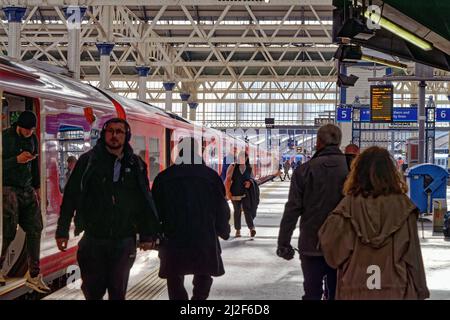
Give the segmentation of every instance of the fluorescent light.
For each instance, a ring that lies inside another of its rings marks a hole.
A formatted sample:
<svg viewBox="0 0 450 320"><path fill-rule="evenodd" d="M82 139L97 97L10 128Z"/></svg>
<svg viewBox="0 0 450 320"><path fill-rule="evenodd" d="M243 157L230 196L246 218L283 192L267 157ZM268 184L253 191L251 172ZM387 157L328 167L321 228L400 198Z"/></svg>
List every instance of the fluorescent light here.
<svg viewBox="0 0 450 320"><path fill-rule="evenodd" d="M361 57L362 60L377 63L388 66L400 69L407 69L407 65L405 64L394 61L387 60L385 59L372 56L366 55L363 54Z"/></svg>
<svg viewBox="0 0 450 320"><path fill-rule="evenodd" d="M406 30L381 16L377 13L367 10L364 15L367 18L378 24L382 27L397 35L407 41L417 46L426 51L432 50L432 45L414 34Z"/></svg>

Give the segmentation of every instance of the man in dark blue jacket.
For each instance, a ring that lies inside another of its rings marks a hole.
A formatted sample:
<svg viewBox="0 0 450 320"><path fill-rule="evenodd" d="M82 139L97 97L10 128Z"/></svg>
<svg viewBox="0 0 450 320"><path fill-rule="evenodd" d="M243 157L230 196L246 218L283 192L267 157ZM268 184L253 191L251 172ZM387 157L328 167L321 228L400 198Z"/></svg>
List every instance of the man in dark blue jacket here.
<svg viewBox="0 0 450 320"><path fill-rule="evenodd" d="M6 129L2 132L3 188L3 241L0 260L0 286L6 283L5 279L1 272L8 248L15 237L18 223L26 233L26 244L28 259L28 271L26 275L26 285L41 293L46 293L50 290L43 280L39 265L41 232L43 227L42 218L39 204L40 184L39 163L38 159L39 149L39 143L36 136L33 132L37 124L37 119L34 113L30 111L23 111L20 115L17 122L10 128Z"/></svg>
<svg viewBox="0 0 450 320"><path fill-rule="evenodd" d="M94 148L80 157L66 185L56 232L56 240L58 248L63 251L67 248L70 224L75 212L75 236L84 230L84 237L80 240L77 256L82 278L82 290L87 300L98 300L103 298L107 289L111 300L121 300L125 299L130 269L134 262L136 254L136 235L139 234L140 248L144 250L154 249L159 229L159 222L150 192L146 166L139 156L135 155L129 143L131 136L130 127L126 121L118 118L114 118L107 121L103 127L100 138Z"/></svg>

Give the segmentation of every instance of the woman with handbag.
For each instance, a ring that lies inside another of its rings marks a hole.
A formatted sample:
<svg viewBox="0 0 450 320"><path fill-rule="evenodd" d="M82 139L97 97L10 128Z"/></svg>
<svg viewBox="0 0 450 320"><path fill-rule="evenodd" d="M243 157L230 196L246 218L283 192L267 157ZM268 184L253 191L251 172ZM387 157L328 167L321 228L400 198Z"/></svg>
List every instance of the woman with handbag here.
<svg viewBox="0 0 450 320"><path fill-rule="evenodd" d="M236 231L235 237L240 237L241 235L240 231L241 227L241 212L244 211L245 220L250 232L251 237L255 237L256 233L253 221L252 213L244 207L242 205L242 200L246 195L246 189L250 188L251 184L250 180L252 176L252 168L249 162L248 155L242 150L238 155L237 162L228 167L225 185L226 188L227 198L232 201L234 210L234 224Z"/></svg>

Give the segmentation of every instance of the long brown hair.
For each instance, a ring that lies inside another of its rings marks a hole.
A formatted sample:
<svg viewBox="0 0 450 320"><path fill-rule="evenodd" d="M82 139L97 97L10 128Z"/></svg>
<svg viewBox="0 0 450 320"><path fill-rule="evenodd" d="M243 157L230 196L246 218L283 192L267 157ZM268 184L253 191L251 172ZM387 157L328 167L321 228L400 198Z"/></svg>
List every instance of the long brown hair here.
<svg viewBox="0 0 450 320"><path fill-rule="evenodd" d="M344 185L344 194L357 196L361 194L364 197L372 196L377 197L381 195L402 194L407 192L407 186L400 173L397 169L393 158L386 149L374 146L367 149L363 152L353 161L350 173Z"/></svg>

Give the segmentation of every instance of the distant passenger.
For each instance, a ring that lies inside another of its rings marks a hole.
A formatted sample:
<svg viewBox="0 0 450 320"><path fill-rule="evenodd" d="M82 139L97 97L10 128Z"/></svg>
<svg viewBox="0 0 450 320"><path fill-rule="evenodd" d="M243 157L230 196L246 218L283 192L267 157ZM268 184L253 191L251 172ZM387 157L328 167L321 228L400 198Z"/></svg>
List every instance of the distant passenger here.
<svg viewBox="0 0 450 320"><path fill-rule="evenodd" d="M282 174L283 166L283 164L281 163L279 163L279 167L278 169L277 176L279 176L280 180L283 181L284 181Z"/></svg>
<svg viewBox="0 0 450 320"><path fill-rule="evenodd" d="M112 118L105 123L101 132L101 136L94 148L80 157L66 186L55 236L58 248L62 251L66 250L69 238L70 224L75 212L75 236L84 230L84 234L78 245L77 257L82 279L82 290L87 300L101 300L108 290L109 300L125 300L130 270L136 257L136 235L139 234L139 248L143 250L154 249L159 227L159 222L149 188L146 165L139 156L135 155L130 144L131 132L129 124L124 119Z"/></svg>
<svg viewBox="0 0 450 320"><path fill-rule="evenodd" d="M153 182L156 177L159 173L160 169L160 166L158 162L156 162L156 158L154 157L150 157L149 160L150 179L150 182Z"/></svg>
<svg viewBox="0 0 450 320"><path fill-rule="evenodd" d="M290 186L288 202L286 204L279 231L277 255L287 260L294 258L294 251L290 243L293 232L300 216L300 233L298 245L300 253L301 265L304 277L304 300L321 300L323 293L323 283L324 277L329 291L325 294L330 300L334 299L336 284L336 270L330 267L326 262L321 251L317 246L318 242L318 231L329 214L342 199L342 188L348 172L345 156L339 149L342 133L338 127L330 123L319 128L317 135L316 152L311 160L302 165L294 172Z"/></svg>
<svg viewBox="0 0 450 320"><path fill-rule="evenodd" d="M338 286L335 299L387 299L391 300L406 299L424 299L429 297L417 228L418 210L406 194L408 188L395 167L394 160L386 149L371 146L358 157L344 187L345 197L332 212L319 231L320 245L328 265L338 269Z"/></svg>
<svg viewBox="0 0 450 320"><path fill-rule="evenodd" d="M397 163L397 169L400 171L404 170L403 169L404 160L403 160L401 156L399 158L398 156Z"/></svg>
<svg viewBox="0 0 450 320"><path fill-rule="evenodd" d="M51 290L45 283L40 272L40 247L43 225L40 207L40 179L38 155L40 149L38 139L34 133L37 123L37 119L34 113L30 111L23 111L14 125L10 128L3 130L2 134L3 188L3 237L0 260L0 286L6 285L6 281L1 271L5 260L8 248L15 238L18 225L26 232L26 249L28 265L25 284L40 293L47 293Z"/></svg>
<svg viewBox="0 0 450 320"><path fill-rule="evenodd" d="M158 276L167 279L168 296L170 300L188 300L188 294L184 286L184 276L193 273L193 291L192 300L204 300L208 297L213 280L211 276L220 276L225 273L221 255L221 251L218 236L225 240L229 238L230 228L229 224L230 212L225 196L225 188L217 172L205 165L202 160L199 146L193 138L184 138L181 142L184 146L180 153L181 161L161 172L155 179L152 190L156 205L161 219L164 236L159 248L160 267ZM187 146L191 146L188 158L184 159L186 155L183 149Z"/></svg>
<svg viewBox="0 0 450 320"><path fill-rule="evenodd" d="M284 180L286 180L286 175L289 179L290 180L291 178L289 174L289 171L291 167L291 164L289 159L288 159L284 162L283 166L284 170Z"/></svg>
<svg viewBox="0 0 450 320"><path fill-rule="evenodd" d="M246 189L251 188L252 168L250 164L248 156L243 150L238 155L237 162L229 166L227 172L227 176L225 186L228 199L232 201L234 212L234 226L236 231L235 236L237 237L241 237L241 212L244 211L244 215L247 226L249 228L251 237L255 237L256 232L253 220L252 213L244 208L242 205L242 200L246 195Z"/></svg>
<svg viewBox="0 0 450 320"><path fill-rule="evenodd" d="M355 144L350 144L345 147L345 151L344 151L347 163L348 169L350 171L353 160L359 155L360 151L359 147Z"/></svg>

